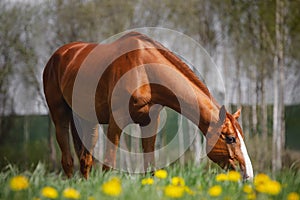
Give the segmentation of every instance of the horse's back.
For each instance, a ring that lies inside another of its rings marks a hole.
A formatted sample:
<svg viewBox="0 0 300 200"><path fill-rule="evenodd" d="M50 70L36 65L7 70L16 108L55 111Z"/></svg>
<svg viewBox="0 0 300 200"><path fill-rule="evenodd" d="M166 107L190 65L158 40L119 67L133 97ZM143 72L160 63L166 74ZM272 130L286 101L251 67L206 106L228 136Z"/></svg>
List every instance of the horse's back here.
<svg viewBox="0 0 300 200"><path fill-rule="evenodd" d="M78 101L81 105L85 105L82 112L79 110L73 110L80 115L87 116L82 113L90 113L88 108L90 96L95 94L89 94L94 91L88 88L79 94L76 99L72 99L74 87L78 86L78 80L85 79L84 83L79 85L81 87L89 86L87 83L95 78L99 81L96 94L96 108L99 113L107 109L115 85L125 73L138 66L149 63L168 62L161 54L158 50L164 48L146 36L135 32L130 32L112 43L106 44L97 44L78 42L67 44L61 47L52 55L45 68L43 76L45 95L49 106L49 101L57 101L61 99L70 107L73 109L73 100ZM122 84L126 90L130 85L135 84L134 80L140 80L136 82L144 82L140 79L147 79L146 70L138 70L133 75L137 76L130 79L126 79L126 83ZM103 113L109 113L109 110ZM144 80L146 83L148 80ZM94 110L93 106L91 109Z"/></svg>
<svg viewBox="0 0 300 200"><path fill-rule="evenodd" d="M95 44L80 42L74 42L62 46L55 51L47 63L43 73L43 78L44 90L47 102L49 98L55 98L54 95L59 95L63 96L68 99L68 95L71 93L75 78L79 68L81 64L92 49L96 46Z"/></svg>

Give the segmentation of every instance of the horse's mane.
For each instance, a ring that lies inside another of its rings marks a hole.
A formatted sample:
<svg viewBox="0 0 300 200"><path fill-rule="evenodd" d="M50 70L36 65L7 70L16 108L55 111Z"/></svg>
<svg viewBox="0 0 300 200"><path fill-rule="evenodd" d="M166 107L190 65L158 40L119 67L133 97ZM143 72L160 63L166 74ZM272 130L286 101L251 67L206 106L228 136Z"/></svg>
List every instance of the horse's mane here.
<svg viewBox="0 0 300 200"><path fill-rule="evenodd" d="M166 49L159 49L160 52L183 74L192 82L202 90L207 96L211 98L211 95L207 87L206 86L195 74L188 66L188 65L179 58L172 52Z"/></svg>
<svg viewBox="0 0 300 200"><path fill-rule="evenodd" d="M196 75L189 67L186 63L181 60L181 59L168 49L165 47L160 43L156 41L155 41L147 36L138 32L131 32L119 38L122 40L123 39L133 38L149 44L156 49L169 61L186 77L198 87L205 94L211 99L215 102L208 89L206 86Z"/></svg>

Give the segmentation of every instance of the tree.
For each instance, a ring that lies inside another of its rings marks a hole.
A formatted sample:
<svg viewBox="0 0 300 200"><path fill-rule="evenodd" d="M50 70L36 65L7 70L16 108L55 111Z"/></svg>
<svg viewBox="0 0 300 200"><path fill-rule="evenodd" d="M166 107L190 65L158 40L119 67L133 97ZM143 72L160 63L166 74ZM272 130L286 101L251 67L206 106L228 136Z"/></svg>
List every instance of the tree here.
<svg viewBox="0 0 300 200"><path fill-rule="evenodd" d="M285 138L284 103L284 81L285 77L284 72L284 37L285 39L284 30L285 9L286 3L284 0L276 0L276 10L275 33L275 42L276 46L274 58L274 97L273 120L273 153L272 166L273 172L282 168L282 152L284 148L285 144Z"/></svg>
<svg viewBox="0 0 300 200"><path fill-rule="evenodd" d="M28 22L32 21L32 15L33 9L30 5L26 6L22 4L14 4L10 2L2 1L0 3L1 14L0 19L1 22L0 27L0 36L1 40L0 51L0 121L0 138L9 127L3 124L5 116L16 114L18 112L24 112L26 105L24 100L22 108L16 106L20 98L23 99L29 96L31 97L36 94L36 85L32 87L32 81L36 81L37 76L29 76L34 72L33 67L36 67L37 62L34 48L31 43L32 35L27 29L30 24ZM21 94L16 91L24 90L26 87L26 94L25 92Z"/></svg>

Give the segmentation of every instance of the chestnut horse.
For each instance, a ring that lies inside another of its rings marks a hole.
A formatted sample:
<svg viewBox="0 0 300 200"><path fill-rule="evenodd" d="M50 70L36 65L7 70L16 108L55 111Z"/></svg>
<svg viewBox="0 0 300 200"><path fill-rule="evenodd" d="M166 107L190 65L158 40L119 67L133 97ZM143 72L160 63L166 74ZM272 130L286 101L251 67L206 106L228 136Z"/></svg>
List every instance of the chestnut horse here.
<svg viewBox="0 0 300 200"><path fill-rule="evenodd" d="M157 124L159 113L164 105L180 113L196 124L206 137L208 153L208 157L223 168L237 169L238 163L244 179L253 178L253 169L246 148L242 130L237 120L240 115L240 110L233 114L227 113L224 107L219 106L206 87L186 64L170 51L159 43L142 34L135 32L130 32L114 42L107 44L95 44L79 42L67 44L59 48L52 56L45 67L43 75L44 93L56 131L56 138L62 153L62 166L67 176L71 178L73 171L73 159L71 153L69 141L69 128L72 134L76 153L80 161L80 171L86 179L93 163L92 155L98 136L98 124L108 124L106 149L104 155L104 170L116 165L116 153L123 127L131 123L140 124L142 133L142 146L144 154L144 169L154 165L154 152ZM112 145L108 145L109 141Z"/></svg>

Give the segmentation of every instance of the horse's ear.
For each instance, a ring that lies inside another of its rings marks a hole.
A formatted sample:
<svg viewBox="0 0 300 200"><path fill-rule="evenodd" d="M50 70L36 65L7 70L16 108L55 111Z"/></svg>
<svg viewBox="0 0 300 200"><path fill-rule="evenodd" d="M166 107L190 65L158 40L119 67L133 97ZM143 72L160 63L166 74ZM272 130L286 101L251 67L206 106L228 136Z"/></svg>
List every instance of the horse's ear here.
<svg viewBox="0 0 300 200"><path fill-rule="evenodd" d="M238 119L240 116L241 112L241 108L239 108L232 116L236 119Z"/></svg>
<svg viewBox="0 0 300 200"><path fill-rule="evenodd" d="M224 105L223 105L220 110L219 115L219 119L218 124L222 125L224 122L226 118L226 112L227 112Z"/></svg>

